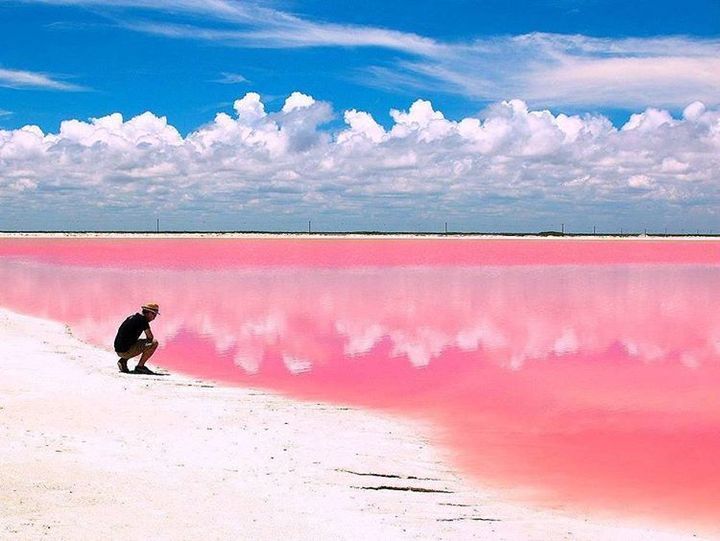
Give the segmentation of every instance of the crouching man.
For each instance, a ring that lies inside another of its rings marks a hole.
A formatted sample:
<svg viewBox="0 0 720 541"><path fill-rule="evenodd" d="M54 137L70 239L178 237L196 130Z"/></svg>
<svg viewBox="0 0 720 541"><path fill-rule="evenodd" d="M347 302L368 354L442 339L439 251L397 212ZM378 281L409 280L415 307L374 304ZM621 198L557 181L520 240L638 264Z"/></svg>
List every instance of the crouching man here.
<svg viewBox="0 0 720 541"><path fill-rule="evenodd" d="M150 328L150 324L159 314L159 305L154 303L149 303L142 306L142 313L136 313L126 318L119 328L114 343L114 348L119 357L117 364L120 371L128 374L128 360L139 355L141 356L134 370L135 373L146 374L154 373L144 365L158 347L158 341L154 337ZM144 331L146 338L139 338Z"/></svg>

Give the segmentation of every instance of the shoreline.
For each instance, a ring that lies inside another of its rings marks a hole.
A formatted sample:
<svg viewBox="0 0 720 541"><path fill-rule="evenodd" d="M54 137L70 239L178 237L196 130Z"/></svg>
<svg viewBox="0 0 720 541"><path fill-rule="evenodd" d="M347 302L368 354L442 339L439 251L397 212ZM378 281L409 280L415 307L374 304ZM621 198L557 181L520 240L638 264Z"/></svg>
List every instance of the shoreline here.
<svg viewBox="0 0 720 541"><path fill-rule="evenodd" d="M0 238L89 238L118 239L127 238L138 239L213 238L246 239L270 239L274 238L313 239L372 239L376 240L393 239L502 240L554 240L607 241L611 240L640 241L720 241L720 234L710 235L633 233L621 234L594 234L571 233L546 235L529 233L509 233L505 234L491 233L431 233L427 232L409 233L362 233L318 232L309 233L303 232L173 232L61 232L0 232Z"/></svg>
<svg viewBox="0 0 720 541"><path fill-rule="evenodd" d="M6 359L0 387L0 435L9 444L0 451L0 482L6 489L0 497L0 534L28 538L48 534L56 538L93 539L104 537L223 538L234 536L262 539L360 539L384 537L395 539L599 539L699 539L698 535L626 520L602 519L508 502L473 483L448 465L447 456L427 442L431 427L424 422L325 403L301 402L257 389L222 386L176 374L160 378L118 374L112 352L83 343L65 325L0 309L0 353Z"/></svg>

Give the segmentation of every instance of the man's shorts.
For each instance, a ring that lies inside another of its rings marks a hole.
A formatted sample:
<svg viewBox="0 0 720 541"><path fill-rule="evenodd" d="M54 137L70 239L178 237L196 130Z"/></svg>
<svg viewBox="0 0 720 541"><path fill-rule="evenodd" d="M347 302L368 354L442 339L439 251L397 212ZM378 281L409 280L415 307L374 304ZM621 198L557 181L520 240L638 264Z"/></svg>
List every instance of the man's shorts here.
<svg viewBox="0 0 720 541"><path fill-rule="evenodd" d="M116 352L120 358L129 359L141 355L144 351L152 346L153 340L146 338L141 338L136 341L126 352Z"/></svg>

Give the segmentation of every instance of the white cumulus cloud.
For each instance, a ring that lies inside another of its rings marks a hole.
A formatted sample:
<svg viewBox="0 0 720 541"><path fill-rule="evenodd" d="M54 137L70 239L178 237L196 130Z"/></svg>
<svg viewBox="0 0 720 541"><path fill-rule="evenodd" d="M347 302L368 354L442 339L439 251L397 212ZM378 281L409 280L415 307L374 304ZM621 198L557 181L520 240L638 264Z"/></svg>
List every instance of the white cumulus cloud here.
<svg viewBox="0 0 720 541"><path fill-rule="evenodd" d="M694 215L702 225L716 221L720 187L720 111L697 102L688 105L680 118L656 107L634 114L619 130L603 115L564 115L531 108L521 100L502 101L488 108L482 116L452 120L425 100L417 100L404 110L390 110L391 126L386 129L368 113L354 109L343 111L344 128L326 124L336 118L330 104L294 91L278 111L267 111L259 95L251 92L234 102L234 114L219 112L212 121L184 136L164 118L148 112L126 120L119 112L95 119L62 121L58 133L44 133L37 125L0 131L0 196L6 209L4 227L11 227L32 208L65 222L90 210L120 215L144 209L189 222L192 215L215 216L230 223L239 215L269 229L284 216L321 216L337 230L340 223L379 228L386 222L406 228L441 215L471 228L480 213L490 222L504 218L518 224L541 224L551 216L565 215L578 220L611 218L620 215L661 225L665 215Z"/></svg>

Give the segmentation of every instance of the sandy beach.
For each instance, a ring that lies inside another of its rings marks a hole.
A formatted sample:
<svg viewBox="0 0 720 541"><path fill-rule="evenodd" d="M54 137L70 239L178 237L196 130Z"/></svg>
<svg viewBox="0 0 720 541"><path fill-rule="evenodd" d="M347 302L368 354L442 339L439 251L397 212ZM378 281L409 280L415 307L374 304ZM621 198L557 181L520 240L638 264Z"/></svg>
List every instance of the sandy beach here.
<svg viewBox="0 0 720 541"><path fill-rule="evenodd" d="M4 444L0 452L0 539L96 539L100 538L211 539L374 539L698 539L697 535L650 525L543 510L504 501L452 469L442 451L429 443L431 427L420 422L328 404L299 402L257 390L225 387L180 376L154 377L118 374L112 352L81 343L65 325L0 310L0 353L3 358L3 377L0 381L0 434Z"/></svg>

